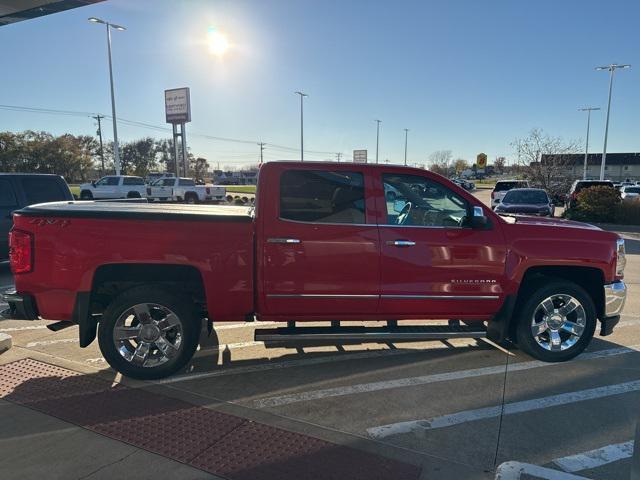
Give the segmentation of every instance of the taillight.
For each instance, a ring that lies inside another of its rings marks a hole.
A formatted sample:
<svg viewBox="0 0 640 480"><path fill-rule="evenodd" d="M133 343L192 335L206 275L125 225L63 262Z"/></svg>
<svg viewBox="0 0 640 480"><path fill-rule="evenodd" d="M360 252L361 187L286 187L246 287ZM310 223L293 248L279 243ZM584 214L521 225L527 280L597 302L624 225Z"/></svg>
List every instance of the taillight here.
<svg viewBox="0 0 640 480"><path fill-rule="evenodd" d="M493 190L491 193L491 199L494 199L495 197L495 193Z"/></svg>
<svg viewBox="0 0 640 480"><path fill-rule="evenodd" d="M210 194L211 192L209 187L206 187L206 194Z"/></svg>
<svg viewBox="0 0 640 480"><path fill-rule="evenodd" d="M33 237L30 233L18 230L11 230L9 234L9 255L11 271L15 274L32 272L33 266Z"/></svg>

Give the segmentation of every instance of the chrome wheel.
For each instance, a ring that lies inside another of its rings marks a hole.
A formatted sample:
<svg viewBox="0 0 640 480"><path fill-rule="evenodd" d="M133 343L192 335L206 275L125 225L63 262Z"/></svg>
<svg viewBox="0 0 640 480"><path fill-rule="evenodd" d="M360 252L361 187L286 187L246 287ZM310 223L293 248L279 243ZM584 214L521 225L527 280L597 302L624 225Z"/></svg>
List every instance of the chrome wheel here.
<svg viewBox="0 0 640 480"><path fill-rule="evenodd" d="M141 303L133 306L124 311L117 320L113 332L113 339L117 350L122 357L133 365L141 367L154 367L166 363L178 354L182 345L184 336L182 324L178 316L168 308L158 304L150 303Z"/></svg>
<svg viewBox="0 0 640 480"><path fill-rule="evenodd" d="M585 308L576 298L567 294L554 294L540 302L534 311L531 323L531 332L537 344L549 351L564 351L575 345L580 339L585 331L587 319Z"/></svg>

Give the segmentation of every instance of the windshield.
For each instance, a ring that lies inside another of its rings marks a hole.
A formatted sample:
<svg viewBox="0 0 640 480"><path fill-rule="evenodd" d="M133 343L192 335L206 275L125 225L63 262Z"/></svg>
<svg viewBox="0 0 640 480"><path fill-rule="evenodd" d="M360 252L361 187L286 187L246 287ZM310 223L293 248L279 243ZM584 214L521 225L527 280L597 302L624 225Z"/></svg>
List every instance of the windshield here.
<svg viewBox="0 0 640 480"><path fill-rule="evenodd" d="M549 203L547 195L544 191L540 190L512 190L507 193L504 198L503 203L520 204L542 204Z"/></svg>
<svg viewBox="0 0 640 480"><path fill-rule="evenodd" d="M495 188L494 190L498 192L501 191L507 191L515 188L519 188L526 187L527 183L526 182L518 181L504 181L496 183Z"/></svg>

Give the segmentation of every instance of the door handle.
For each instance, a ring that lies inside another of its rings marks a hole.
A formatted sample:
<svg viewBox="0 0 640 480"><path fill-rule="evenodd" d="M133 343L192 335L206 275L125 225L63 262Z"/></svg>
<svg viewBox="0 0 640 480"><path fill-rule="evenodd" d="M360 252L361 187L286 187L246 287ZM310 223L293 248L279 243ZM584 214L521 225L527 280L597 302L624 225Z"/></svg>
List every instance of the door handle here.
<svg viewBox="0 0 640 480"><path fill-rule="evenodd" d="M414 241L406 240L396 240L392 241L387 241L386 244L390 246L402 247L406 247L415 246L415 242Z"/></svg>
<svg viewBox="0 0 640 480"><path fill-rule="evenodd" d="M268 243L287 244L299 244L302 242L298 239L292 238L270 238L266 240Z"/></svg>

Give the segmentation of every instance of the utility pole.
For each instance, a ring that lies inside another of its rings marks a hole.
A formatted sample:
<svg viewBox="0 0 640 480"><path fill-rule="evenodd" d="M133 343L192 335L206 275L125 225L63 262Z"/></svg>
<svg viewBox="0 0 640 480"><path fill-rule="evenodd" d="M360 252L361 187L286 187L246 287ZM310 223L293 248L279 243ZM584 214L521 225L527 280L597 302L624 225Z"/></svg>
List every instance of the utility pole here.
<svg viewBox="0 0 640 480"><path fill-rule="evenodd" d="M376 164L378 164L379 148L379 133L381 120L377 119L376 118L377 126L376 145Z"/></svg>
<svg viewBox="0 0 640 480"><path fill-rule="evenodd" d="M608 96L608 102L606 119L605 128L605 132L600 174L600 180L604 180L604 176L606 167L606 156L607 144L609 121L612 92L613 79L615 70L619 68L623 69L630 68L631 65L625 64L611 64L607 66L597 67L596 66L596 70L607 70L610 72L610 76Z"/></svg>
<svg viewBox="0 0 640 480"><path fill-rule="evenodd" d="M600 107L586 107L578 110L581 111L587 111L588 113L587 129L586 136L585 154L584 161L583 176L583 180L587 180L587 172L589 143L590 123L590 119L591 111L600 110Z"/></svg>
<svg viewBox="0 0 640 480"><path fill-rule="evenodd" d="M101 126L101 119L105 117L97 113L97 115L92 117L96 120L97 120L98 126L98 130L97 132L99 137L100 149L101 164L102 168L101 172L103 176L105 173L105 165L103 147L103 142Z"/></svg>
<svg viewBox="0 0 640 480"><path fill-rule="evenodd" d="M404 165L407 166L407 149L408 133L409 129L407 128L404 129L405 133L405 139L404 158Z"/></svg>
<svg viewBox="0 0 640 480"><path fill-rule="evenodd" d="M263 153L266 143L262 142L259 142L258 144L260 147L260 165L262 165L263 161Z"/></svg>
<svg viewBox="0 0 640 480"><path fill-rule="evenodd" d="M304 97L307 97L308 95L300 91L293 92L300 96L300 134L301 138L300 143L301 147L301 161L304 161L304 131L303 122L304 118L303 113L303 103Z"/></svg>
<svg viewBox="0 0 640 480"><path fill-rule="evenodd" d="M342 155L342 154L343 153L340 152L336 153L336 156L337 162L340 162Z"/></svg>

